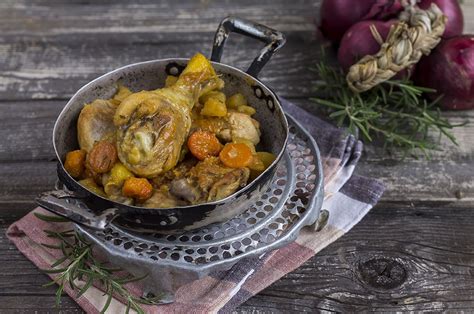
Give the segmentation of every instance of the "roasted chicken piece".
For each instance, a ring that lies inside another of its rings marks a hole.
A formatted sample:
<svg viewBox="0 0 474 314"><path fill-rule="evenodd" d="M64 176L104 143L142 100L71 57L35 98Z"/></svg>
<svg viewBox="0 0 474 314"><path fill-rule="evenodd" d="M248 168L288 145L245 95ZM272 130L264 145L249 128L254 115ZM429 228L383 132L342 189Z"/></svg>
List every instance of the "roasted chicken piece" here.
<svg viewBox="0 0 474 314"><path fill-rule="evenodd" d="M223 87L223 81L218 78L209 61L202 54L196 54L189 62L187 66L174 84L168 87L151 91L144 91L132 94L123 100L116 111L114 117L114 123L117 128L117 146L119 159L130 170L137 175L145 177L154 177L174 167L179 160L181 149L188 135L191 125L191 118L190 113L199 96L212 90Z"/></svg>
<svg viewBox="0 0 474 314"><path fill-rule="evenodd" d="M193 122L193 128L200 129L215 133L219 138L226 142L234 141L237 139L244 139L249 141L256 146L260 141L260 127L258 122L247 114L231 111L225 117L221 118L213 118L215 117L196 119Z"/></svg>
<svg viewBox="0 0 474 314"><path fill-rule="evenodd" d="M79 116L77 124L78 140L80 148L88 152L91 150L95 143L104 139L113 139L116 130L113 119L117 106L110 100L97 99L91 103L84 106Z"/></svg>
<svg viewBox="0 0 474 314"><path fill-rule="evenodd" d="M213 201L222 199L232 194L238 190L246 185L251 171L247 168L237 168L229 172L224 175L219 179L212 184L211 188L208 193L207 201Z"/></svg>
<svg viewBox="0 0 474 314"><path fill-rule="evenodd" d="M188 175L184 177L175 179L170 184L170 192L177 197L183 199L192 204L215 201L226 197L232 194L242 187L246 185L251 171L247 168L229 168L224 166L217 157L210 157L198 163L190 170Z"/></svg>
<svg viewBox="0 0 474 314"><path fill-rule="evenodd" d="M259 144L260 138L260 134L259 125L258 121L257 121L246 114L236 112L232 112L227 116L227 120L230 125L230 132L232 140L235 140L239 138L248 140L255 145Z"/></svg>
<svg viewBox="0 0 474 314"><path fill-rule="evenodd" d="M141 206L149 208L169 208L186 205L186 203L182 200L177 197L166 191L160 190L155 190L154 193L151 198L142 203L141 202Z"/></svg>

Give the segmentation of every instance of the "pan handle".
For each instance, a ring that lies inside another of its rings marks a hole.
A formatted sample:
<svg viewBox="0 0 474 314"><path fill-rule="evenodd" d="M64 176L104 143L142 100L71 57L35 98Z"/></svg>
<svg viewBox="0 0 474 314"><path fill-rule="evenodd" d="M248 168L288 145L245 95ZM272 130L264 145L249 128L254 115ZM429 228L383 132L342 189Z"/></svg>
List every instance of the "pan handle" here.
<svg viewBox="0 0 474 314"><path fill-rule="evenodd" d="M263 25L236 17L230 16L222 20L215 34L211 58L211 61L220 62L222 55L225 43L231 32L237 33L257 39L265 43L265 47L261 50L259 54L254 60L246 72L252 76L257 77L259 73L275 52L281 48L286 42L285 36L280 32Z"/></svg>
<svg viewBox="0 0 474 314"><path fill-rule="evenodd" d="M73 192L62 189L63 190L55 190L42 193L36 198L36 203L42 207L53 213L69 219L73 222L98 230L104 230L109 223L118 215L118 208L110 208L100 212L100 214L96 214L88 209L87 205L81 200L81 197Z"/></svg>

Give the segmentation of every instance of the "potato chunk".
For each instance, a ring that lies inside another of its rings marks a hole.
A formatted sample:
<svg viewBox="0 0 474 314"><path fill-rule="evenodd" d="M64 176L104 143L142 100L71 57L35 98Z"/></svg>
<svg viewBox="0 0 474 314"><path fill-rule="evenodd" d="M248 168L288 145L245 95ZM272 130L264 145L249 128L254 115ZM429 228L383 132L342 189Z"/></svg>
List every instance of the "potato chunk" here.
<svg viewBox="0 0 474 314"><path fill-rule="evenodd" d="M204 104L211 98L217 99L218 100L224 103L226 102L226 96L223 92L217 91L213 91L209 92L200 97L199 101L203 104Z"/></svg>
<svg viewBox="0 0 474 314"><path fill-rule="evenodd" d="M97 184L94 180L93 178L88 178L84 179L77 182L82 185L82 186L90 191L102 197L107 197L102 188L99 186Z"/></svg>
<svg viewBox="0 0 474 314"><path fill-rule="evenodd" d="M256 111L253 107L245 105L240 105L242 106L238 106L237 109L238 112L246 114L251 116L252 115L256 113Z"/></svg>
<svg viewBox="0 0 474 314"><path fill-rule="evenodd" d="M226 116L227 114L227 110L226 106L224 102L222 102L216 98L209 98L205 103L203 108L201 111L201 115L207 116L222 117Z"/></svg>
<svg viewBox="0 0 474 314"><path fill-rule="evenodd" d="M236 93L227 99L226 103L228 107L229 108L233 109L237 109L240 106L246 106L248 105L247 100L244 95L240 93Z"/></svg>

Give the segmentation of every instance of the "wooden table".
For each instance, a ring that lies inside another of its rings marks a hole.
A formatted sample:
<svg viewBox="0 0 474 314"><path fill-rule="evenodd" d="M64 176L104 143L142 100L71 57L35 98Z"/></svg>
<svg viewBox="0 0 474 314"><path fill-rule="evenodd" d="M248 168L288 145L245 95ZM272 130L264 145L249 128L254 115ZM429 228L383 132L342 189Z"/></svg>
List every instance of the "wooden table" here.
<svg viewBox="0 0 474 314"><path fill-rule="evenodd" d="M257 21L284 32L288 38L288 44L266 67L260 77L280 94L307 108L314 106L306 99L313 94L311 87L316 78L309 68L317 59L320 44L315 38L314 20L318 14L319 1L289 0L199 1L114 1L2 0L0 7L0 312L21 311L54 311L54 288L40 287L49 280L5 238L6 227L36 206L32 200L38 193L52 188L55 178L55 159L51 144L53 122L69 97L84 84L103 73L123 65L145 60L179 56L190 56L197 51L209 53L214 31L220 19L231 13ZM379 178L385 182L387 189L382 201L350 232L306 263L242 305L238 311L305 311L326 310L343 311L376 310L382 311L431 310L468 310L474 307L474 128L471 124L453 131L460 142L458 147L443 140L441 151L435 153L430 160L410 158L401 161L374 147L366 146L364 157L358 168L359 173ZM244 68L254 56L260 45L237 34L231 38L222 61ZM474 2L466 0L464 6L466 18L466 32L474 32ZM379 278L392 283L393 288L379 287L362 275L369 267ZM474 112L445 112L452 122L474 121ZM69 297L62 297L61 312L76 312L81 310ZM396 283L395 271L406 272L406 279Z"/></svg>

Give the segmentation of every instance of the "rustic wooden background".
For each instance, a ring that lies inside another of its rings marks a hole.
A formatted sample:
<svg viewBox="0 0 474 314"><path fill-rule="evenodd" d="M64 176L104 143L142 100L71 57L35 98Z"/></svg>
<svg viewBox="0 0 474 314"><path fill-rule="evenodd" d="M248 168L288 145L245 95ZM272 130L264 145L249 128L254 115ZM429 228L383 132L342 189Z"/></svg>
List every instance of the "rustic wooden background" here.
<svg viewBox="0 0 474 314"><path fill-rule="evenodd" d="M280 94L307 108L314 106L306 99L314 93L311 87L316 78L309 68L317 58L320 42L316 39L314 21L317 17L320 1L310 0L177 1L125 0L116 1L96 0L1 0L0 5L0 312L26 311L37 312L54 311L54 288L40 287L49 280L11 244L4 235L8 225L35 207L33 200L38 193L52 188L55 178L55 159L50 140L54 121L69 97L84 84L103 73L123 65L144 60L180 56L190 56L197 51L209 53L214 30L224 15L233 14L263 23L286 33L288 40L286 47L268 64L260 77ZM474 308L474 129L473 123L453 131L460 142L458 147L443 140L441 151L434 153L431 160L408 158L402 162L374 147L368 146L358 169L359 173L380 178L388 187L383 199L359 225L294 272L289 274L241 306L238 312L342 311L470 310ZM224 62L244 68L257 52L258 44L237 35L232 37L226 50ZM466 32L474 32L474 0L465 0ZM445 112L453 122L474 121L474 112ZM69 297L63 297L60 309L63 313L81 311Z"/></svg>

